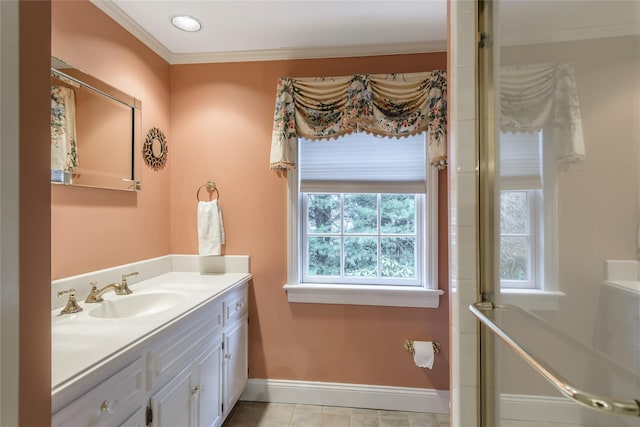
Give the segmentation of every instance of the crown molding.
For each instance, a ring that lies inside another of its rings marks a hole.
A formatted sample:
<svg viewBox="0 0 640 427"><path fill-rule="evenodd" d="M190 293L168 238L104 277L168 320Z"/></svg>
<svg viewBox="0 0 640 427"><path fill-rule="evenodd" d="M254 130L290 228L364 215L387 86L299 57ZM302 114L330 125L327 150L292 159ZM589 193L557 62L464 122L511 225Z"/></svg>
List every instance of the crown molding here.
<svg viewBox="0 0 640 427"><path fill-rule="evenodd" d="M114 3L110 0L90 0L95 6L110 17L117 23L166 61L170 63L174 54L169 50L135 21L125 13Z"/></svg>
<svg viewBox="0 0 640 427"><path fill-rule="evenodd" d="M446 41L437 41L435 42L405 43L396 44L329 47L307 48L287 48L268 50L261 50L218 52L178 54L173 53L171 64L213 63L266 61L329 58L408 54L446 52L447 46Z"/></svg>
<svg viewBox="0 0 640 427"><path fill-rule="evenodd" d="M564 42L619 37L634 36L638 36L638 28L632 24L624 24L620 25L610 25L562 31L554 31L546 33L525 34L514 36L507 36L503 37L501 42L503 46L516 46Z"/></svg>

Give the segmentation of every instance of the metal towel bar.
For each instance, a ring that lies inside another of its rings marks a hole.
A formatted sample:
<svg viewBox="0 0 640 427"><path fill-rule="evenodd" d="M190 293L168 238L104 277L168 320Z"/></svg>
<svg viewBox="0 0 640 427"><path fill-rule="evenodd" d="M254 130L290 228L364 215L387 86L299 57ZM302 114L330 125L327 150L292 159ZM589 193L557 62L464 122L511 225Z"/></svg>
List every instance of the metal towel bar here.
<svg viewBox="0 0 640 427"><path fill-rule="evenodd" d="M607 397L603 397L586 392L580 390L570 384L559 374L545 363L537 359L522 346L518 343L496 323L483 312L496 310L497 309L509 309L513 308L520 312L530 316L534 320L539 320L534 316L529 313L514 306L500 305L495 305L489 302L479 302L469 306L469 310L485 325L531 366L546 379L554 385L561 393L580 404L585 406L602 412L634 416L640 416L640 402L634 399L628 400L619 400Z"/></svg>

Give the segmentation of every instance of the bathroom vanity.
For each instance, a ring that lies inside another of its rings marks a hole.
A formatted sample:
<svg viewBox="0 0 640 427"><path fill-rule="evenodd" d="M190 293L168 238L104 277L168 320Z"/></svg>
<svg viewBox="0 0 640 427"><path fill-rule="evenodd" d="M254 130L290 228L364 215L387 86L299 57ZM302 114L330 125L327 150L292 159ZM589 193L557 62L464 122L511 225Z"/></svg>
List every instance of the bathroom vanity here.
<svg viewBox="0 0 640 427"><path fill-rule="evenodd" d="M72 314L60 314L60 307L52 311L52 426L202 426L213 427L220 426L244 389L248 375L247 343L248 339L248 288L251 277L249 273L230 272L207 274L190 271L171 271L131 285L133 294L120 296L112 292L105 293L103 302L89 304L78 298L83 311Z"/></svg>

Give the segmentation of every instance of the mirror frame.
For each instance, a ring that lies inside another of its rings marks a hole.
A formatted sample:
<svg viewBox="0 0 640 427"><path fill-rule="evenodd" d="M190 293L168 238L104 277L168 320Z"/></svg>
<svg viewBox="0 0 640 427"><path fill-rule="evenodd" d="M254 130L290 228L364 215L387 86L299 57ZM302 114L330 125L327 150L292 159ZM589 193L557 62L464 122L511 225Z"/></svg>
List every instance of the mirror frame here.
<svg viewBox="0 0 640 427"><path fill-rule="evenodd" d="M131 142L131 166L129 176L115 177L85 171L79 173L56 170L51 169L51 183L56 184L128 191L141 191L139 150L141 146L142 106L140 100L76 68L65 61L51 56L51 77L64 81L69 81L75 85L79 85L95 93L100 96L105 97L122 104L130 109L132 117ZM61 70L73 70L72 76Z"/></svg>

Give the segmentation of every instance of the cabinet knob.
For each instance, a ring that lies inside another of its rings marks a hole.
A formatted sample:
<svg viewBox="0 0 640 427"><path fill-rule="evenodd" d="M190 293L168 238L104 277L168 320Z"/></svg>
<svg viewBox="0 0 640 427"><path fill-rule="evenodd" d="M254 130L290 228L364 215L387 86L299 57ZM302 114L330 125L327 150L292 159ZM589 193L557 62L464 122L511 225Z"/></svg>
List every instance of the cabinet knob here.
<svg viewBox="0 0 640 427"><path fill-rule="evenodd" d="M200 393L206 390L206 386L202 385L198 385L191 391L193 396L197 398L200 397Z"/></svg>
<svg viewBox="0 0 640 427"><path fill-rule="evenodd" d="M100 409L101 413L106 414L112 414L114 409L114 402L113 402L106 400L101 403Z"/></svg>

